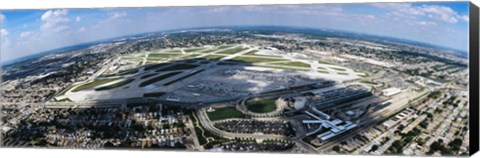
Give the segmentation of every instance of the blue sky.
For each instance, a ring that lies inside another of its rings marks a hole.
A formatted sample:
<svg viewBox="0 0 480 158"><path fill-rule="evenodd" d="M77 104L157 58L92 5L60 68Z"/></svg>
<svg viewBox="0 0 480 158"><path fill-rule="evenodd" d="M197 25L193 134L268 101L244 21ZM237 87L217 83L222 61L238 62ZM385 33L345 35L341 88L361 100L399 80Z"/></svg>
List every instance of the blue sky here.
<svg viewBox="0 0 480 158"><path fill-rule="evenodd" d="M83 9L22 10L16 10L4 11L0 12L2 61L6 61L61 47L102 39L140 33L185 28L216 26L267 25L300 26L318 28L327 28L400 38L424 42L466 51L468 50L468 2L438 2L436 3L380 3L346 4L291 5L224 6L192 7L125 8Z"/></svg>

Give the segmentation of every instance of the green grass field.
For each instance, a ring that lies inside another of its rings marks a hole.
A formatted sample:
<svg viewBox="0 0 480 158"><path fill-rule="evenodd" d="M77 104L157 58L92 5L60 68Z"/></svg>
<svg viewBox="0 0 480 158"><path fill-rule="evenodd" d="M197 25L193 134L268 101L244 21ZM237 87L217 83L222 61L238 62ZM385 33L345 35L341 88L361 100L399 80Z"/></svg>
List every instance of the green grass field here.
<svg viewBox="0 0 480 158"><path fill-rule="evenodd" d="M240 47L236 47L234 48L225 50L215 53L218 54L227 54L225 55L235 54L242 51L246 50L249 48Z"/></svg>
<svg viewBox="0 0 480 158"><path fill-rule="evenodd" d="M329 73L328 71L318 70L317 71L317 72L326 74L330 74Z"/></svg>
<svg viewBox="0 0 480 158"><path fill-rule="evenodd" d="M203 58L201 59L212 60L218 60L227 56L213 55L208 55L200 58Z"/></svg>
<svg viewBox="0 0 480 158"><path fill-rule="evenodd" d="M362 77L369 77L369 74L367 73L363 73L365 74L357 74L357 76Z"/></svg>
<svg viewBox="0 0 480 158"><path fill-rule="evenodd" d="M216 47L219 49L223 49L233 47L232 45L223 45Z"/></svg>
<svg viewBox="0 0 480 158"><path fill-rule="evenodd" d="M282 58L280 56L272 55L257 54L258 50L254 50L250 51L243 55L257 56L264 57L271 57Z"/></svg>
<svg viewBox="0 0 480 158"><path fill-rule="evenodd" d="M226 107L222 108L215 109L215 111L213 112L207 112L207 114L210 120L213 121L221 120L225 119L234 118L245 118L245 115L239 111L234 107Z"/></svg>
<svg viewBox="0 0 480 158"><path fill-rule="evenodd" d="M254 100L248 101L246 102L246 106L248 110L257 113L267 113L275 111L277 107L275 101L276 100L270 99L266 99L264 100Z"/></svg>
<svg viewBox="0 0 480 158"><path fill-rule="evenodd" d="M94 90L97 91L108 90L120 87L128 84L132 82L133 81L135 80L133 79L126 79L128 80L121 81L114 84L113 84L106 86L100 87Z"/></svg>
<svg viewBox="0 0 480 158"><path fill-rule="evenodd" d="M194 58L198 56L198 54L191 54L181 57L183 59L190 59Z"/></svg>
<svg viewBox="0 0 480 158"><path fill-rule="evenodd" d="M332 69L339 71L346 71L346 69L342 68L330 67Z"/></svg>
<svg viewBox="0 0 480 158"><path fill-rule="evenodd" d="M265 62L282 61L286 61L283 59L279 59L263 58L247 57L235 57L235 58L228 60L230 61L245 62L252 63Z"/></svg>
<svg viewBox="0 0 480 158"><path fill-rule="evenodd" d="M99 79L92 81L92 82L81 85L72 90L72 92L76 92L81 91L87 89L88 89L101 85L114 81L119 79L121 78L105 78L103 79Z"/></svg>
<svg viewBox="0 0 480 158"><path fill-rule="evenodd" d="M254 50L250 51L243 55L257 55L255 54L259 51L257 50Z"/></svg>
<svg viewBox="0 0 480 158"><path fill-rule="evenodd" d="M310 64L308 64L301 62L287 62L283 63L272 63L272 65L288 66L300 67L309 68L310 68Z"/></svg>
<svg viewBox="0 0 480 158"><path fill-rule="evenodd" d="M213 144L216 144L229 141L229 139L218 136L207 130L203 127L201 123L199 123L195 117L192 117L196 114L192 114L190 115L191 117L194 125L194 129L200 144L201 145L203 145L205 149L211 149L213 146ZM213 138L213 141L208 142L207 139L208 138Z"/></svg>
<svg viewBox="0 0 480 158"><path fill-rule="evenodd" d="M161 59L162 58L169 58L176 57L182 54L172 54L156 53L151 53L150 55L149 53L148 59L157 60Z"/></svg>
<svg viewBox="0 0 480 158"><path fill-rule="evenodd" d="M191 48L189 49L184 49L184 51L188 53L200 51L205 49L207 48Z"/></svg>
<svg viewBox="0 0 480 158"><path fill-rule="evenodd" d="M342 75L350 75L347 73L341 72L337 72L337 74Z"/></svg>
<svg viewBox="0 0 480 158"><path fill-rule="evenodd" d="M162 80L173 76L179 74L183 72L171 72L166 74L160 75L158 76L143 82L138 86L143 87L144 87L151 84Z"/></svg>
<svg viewBox="0 0 480 158"><path fill-rule="evenodd" d="M168 51L166 52L168 53L181 53L181 50L170 50Z"/></svg>
<svg viewBox="0 0 480 158"><path fill-rule="evenodd" d="M318 60L318 63L323 64L332 64L328 62L323 60Z"/></svg>

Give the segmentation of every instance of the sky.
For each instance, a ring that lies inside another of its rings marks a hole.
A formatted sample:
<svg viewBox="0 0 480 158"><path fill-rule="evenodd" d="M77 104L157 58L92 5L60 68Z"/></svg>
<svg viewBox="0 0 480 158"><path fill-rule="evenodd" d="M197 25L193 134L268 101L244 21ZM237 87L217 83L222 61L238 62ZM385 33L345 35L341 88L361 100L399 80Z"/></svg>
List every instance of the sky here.
<svg viewBox="0 0 480 158"><path fill-rule="evenodd" d="M262 25L295 26L333 29L407 39L451 48L464 51L468 51L468 2L417 2L413 3L379 3L345 4L286 5L225 6L183 7L122 8L27 10L5 10L0 12L0 33L1 63L49 50L102 39L148 32L187 28L223 26L249 26Z"/></svg>

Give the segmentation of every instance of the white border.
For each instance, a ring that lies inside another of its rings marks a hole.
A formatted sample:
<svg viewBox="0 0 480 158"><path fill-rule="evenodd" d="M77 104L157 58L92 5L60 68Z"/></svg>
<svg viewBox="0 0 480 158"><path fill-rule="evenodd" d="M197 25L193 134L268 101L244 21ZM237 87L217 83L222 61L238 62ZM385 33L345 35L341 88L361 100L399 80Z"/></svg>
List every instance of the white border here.
<svg viewBox="0 0 480 158"><path fill-rule="evenodd" d="M40 9L63 8L84 8L125 7L144 7L167 6L197 6L220 5L250 5L273 4L300 4L323 3L358 3L381 2L426 2L459 1L463 0L415 0L417 1L409 0L340 0L240 0L229 0L231 1L223 0L176 0L172 1L168 0L97 0L0 0L0 9ZM480 0L472 0L476 2Z"/></svg>
<svg viewBox="0 0 480 158"><path fill-rule="evenodd" d="M152 0L0 0L0 10L21 9L39 9L62 8L98 8L121 7L144 7L167 6L195 6L218 5L250 5L273 4L299 4L322 3L358 3L381 2L428 2L429 0L404 1L400 0L323 0L237 0L233 1L219 0L160 0L156 1ZM291 157L300 158L316 158L328 156L334 158L374 157L371 155L362 156L358 155L329 155L307 154L293 154L263 153L223 153L201 152L184 152L162 151L116 150L102 150L46 149L34 149L0 148L0 157L6 158L15 157L27 157L31 158L46 157L53 158L57 157L80 158L100 157L105 158L115 158L119 157L138 158L154 158L158 157L167 158L181 158L186 157L199 158L203 157L214 158L227 158L264 157L287 158ZM377 157L396 157L403 158L407 156L374 156ZM480 0L472 0L473 3L478 4ZM480 158L480 154L478 153L472 157ZM435 2L448 1L450 0L435 0Z"/></svg>

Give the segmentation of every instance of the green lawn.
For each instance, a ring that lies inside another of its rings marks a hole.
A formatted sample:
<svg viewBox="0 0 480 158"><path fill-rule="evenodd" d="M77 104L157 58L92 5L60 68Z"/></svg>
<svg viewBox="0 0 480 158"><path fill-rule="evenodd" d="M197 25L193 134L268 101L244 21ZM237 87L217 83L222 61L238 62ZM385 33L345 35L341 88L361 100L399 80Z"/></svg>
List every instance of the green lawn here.
<svg viewBox="0 0 480 158"><path fill-rule="evenodd" d="M216 47L219 49L223 49L233 47L232 45L223 45Z"/></svg>
<svg viewBox="0 0 480 158"><path fill-rule="evenodd" d="M182 54L173 54L157 53L151 53L150 55L149 53L148 59L152 59L157 60L160 58L169 58L176 57Z"/></svg>
<svg viewBox="0 0 480 158"><path fill-rule="evenodd" d="M133 79L126 79L128 80L121 81L114 84L113 84L106 86L100 87L94 90L98 91L107 90L108 90L120 87L128 84L132 82L133 81L135 80Z"/></svg>
<svg viewBox="0 0 480 158"><path fill-rule="evenodd" d="M158 76L143 82L138 86L143 87L144 87L151 84L162 80L173 76L178 74L182 73L181 71L179 72L171 72L166 74L160 75Z"/></svg>
<svg viewBox="0 0 480 158"><path fill-rule="evenodd" d="M214 139L214 140L215 141L210 143L215 143L228 141L228 139L218 136L209 131L204 128L203 127L201 123L197 121L196 117L193 117L197 115L195 113L191 113L193 114L190 114L191 119L194 125L194 129L200 144L201 145L205 145L205 146L209 145L207 139L208 138L210 137ZM207 148L209 147L204 147ZM211 147L211 144L210 145Z"/></svg>
<svg viewBox="0 0 480 158"><path fill-rule="evenodd" d="M119 79L121 78L105 78L103 79L99 79L92 81L92 82L81 85L72 90L72 92L76 92L81 91L87 89L88 89L101 85L114 81Z"/></svg>
<svg viewBox="0 0 480 158"><path fill-rule="evenodd" d="M241 47L237 47L235 48L229 49L218 52L215 54L227 54L225 55L235 54L242 51L249 49L247 48Z"/></svg>
<svg viewBox="0 0 480 158"><path fill-rule="evenodd" d="M251 100L246 102L246 105L247 109L253 112L258 113L267 113L275 111L277 107L275 103L275 100L271 99L266 99L264 100Z"/></svg>
<svg viewBox="0 0 480 158"><path fill-rule="evenodd" d="M253 50L251 51L250 51L243 55L254 55L259 51L257 50Z"/></svg>
<svg viewBox="0 0 480 158"><path fill-rule="evenodd" d="M283 59L279 59L263 58L247 57L235 57L235 58L228 60L230 61L245 62L252 63L265 62L282 61L286 61Z"/></svg>
<svg viewBox="0 0 480 158"><path fill-rule="evenodd" d="M332 69L339 71L346 71L346 69L342 68L330 67Z"/></svg>
<svg viewBox="0 0 480 158"><path fill-rule="evenodd" d="M234 118L245 118L245 115L239 111L234 107L226 107L222 108L216 108L214 112L207 112L207 114L210 120L213 121L221 120L225 119Z"/></svg>
<svg viewBox="0 0 480 158"><path fill-rule="evenodd" d="M134 74L140 71L138 70L140 69L135 68L135 69L124 70L119 72L118 75L127 75Z"/></svg>
<svg viewBox="0 0 480 158"><path fill-rule="evenodd" d="M332 64L328 62L323 60L318 60L318 63L323 64Z"/></svg>
<svg viewBox="0 0 480 158"><path fill-rule="evenodd" d="M326 74L330 74L329 73L328 71L317 70L317 72Z"/></svg>
<svg viewBox="0 0 480 158"><path fill-rule="evenodd" d="M283 63L271 63L274 65L286 66L290 66L301 67L310 68L310 64L308 64L301 62L287 62Z"/></svg>
<svg viewBox="0 0 480 158"><path fill-rule="evenodd" d="M181 53L181 50L167 50L169 51L165 51L168 53Z"/></svg>
<svg viewBox="0 0 480 158"><path fill-rule="evenodd" d="M205 49L207 48L192 48L188 49L184 49L185 53L186 51L187 53L200 51Z"/></svg>
<svg viewBox="0 0 480 158"><path fill-rule="evenodd" d="M183 59L191 59L196 57L197 56L199 55L197 54L191 54L181 57Z"/></svg>
<svg viewBox="0 0 480 158"><path fill-rule="evenodd" d="M363 73L365 74L357 74L357 76L362 77L369 77L369 74L367 73Z"/></svg>
<svg viewBox="0 0 480 158"><path fill-rule="evenodd" d="M163 61L167 59L165 58L159 58L153 57L149 57L148 59L147 57L147 62L154 62Z"/></svg>
<svg viewBox="0 0 480 158"><path fill-rule="evenodd" d="M257 50L254 50L250 51L243 55L257 56L264 57L269 57L282 58L280 56L274 55L269 55L259 54L255 54L259 51Z"/></svg>
<svg viewBox="0 0 480 158"><path fill-rule="evenodd" d="M207 60L218 60L227 56L213 55L206 55L208 56L200 57Z"/></svg>

